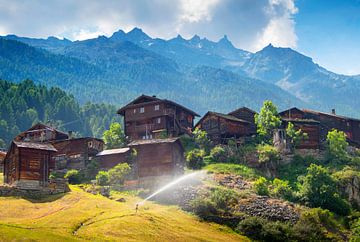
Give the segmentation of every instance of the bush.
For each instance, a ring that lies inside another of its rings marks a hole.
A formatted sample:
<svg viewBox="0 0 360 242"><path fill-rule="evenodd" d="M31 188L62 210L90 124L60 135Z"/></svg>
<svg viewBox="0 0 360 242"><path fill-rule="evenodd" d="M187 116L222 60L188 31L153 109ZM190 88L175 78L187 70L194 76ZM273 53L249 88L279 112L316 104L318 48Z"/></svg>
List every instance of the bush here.
<svg viewBox="0 0 360 242"><path fill-rule="evenodd" d="M53 171L52 171L49 176L50 179L63 178L64 178L64 174L65 175L63 172Z"/></svg>
<svg viewBox="0 0 360 242"><path fill-rule="evenodd" d="M260 195L265 196L269 195L268 184L268 182L265 177L261 177L257 179L254 183L254 188L256 193Z"/></svg>
<svg viewBox="0 0 360 242"><path fill-rule="evenodd" d="M307 171L307 175L303 179L301 188L300 193L302 197L305 201L310 207L321 207L332 211L340 215L348 215L350 212L350 205L346 203L343 199L341 199L337 193L337 185L335 180L331 176L326 169L321 166L311 164Z"/></svg>
<svg viewBox="0 0 360 242"><path fill-rule="evenodd" d="M217 188L213 189L210 195L210 199L215 205L217 209L221 209L226 211L230 210L231 206L235 205L237 202L237 193L234 191L226 188L220 187L215 187Z"/></svg>
<svg viewBox="0 0 360 242"><path fill-rule="evenodd" d="M85 172L86 179L90 181L90 180L94 179L97 174L97 173L99 169L99 162L95 159L92 160L88 163L86 167Z"/></svg>
<svg viewBox="0 0 360 242"><path fill-rule="evenodd" d="M193 150L187 153L186 157L187 167L191 169L201 169L204 165L204 163L203 158L205 154L204 150L196 149Z"/></svg>
<svg viewBox="0 0 360 242"><path fill-rule="evenodd" d="M284 181L277 178L275 178L272 183L271 188L271 195L272 195L278 198L282 198L288 200L293 200L293 193L288 181Z"/></svg>
<svg viewBox="0 0 360 242"><path fill-rule="evenodd" d="M131 171L131 167L126 163L122 163L117 165L108 171L109 179L109 184L112 185L122 185L124 182L127 174L128 175Z"/></svg>
<svg viewBox="0 0 360 242"><path fill-rule="evenodd" d="M288 241L291 235L291 229L288 224L286 224L279 222L272 222L262 218L256 217L248 217L241 221L238 225L236 230L240 233L252 239L262 241Z"/></svg>
<svg viewBox="0 0 360 242"><path fill-rule="evenodd" d="M259 162L262 163L275 162L279 160L280 159L280 155L277 149L271 145L266 144L264 145L259 145L257 146L257 150L259 157Z"/></svg>
<svg viewBox="0 0 360 242"><path fill-rule="evenodd" d="M207 220L210 216L217 215L218 213L218 211L214 203L209 199L199 198L195 198L197 199L192 200L190 204L192 208L194 213L201 218L205 220Z"/></svg>
<svg viewBox="0 0 360 242"><path fill-rule="evenodd" d="M346 135L343 131L339 131L334 129L334 130L328 132L327 137L327 149L329 157L332 160L336 160L340 162L341 163L345 161L348 161L349 157L347 153L347 150L348 144L346 140Z"/></svg>
<svg viewBox="0 0 360 242"><path fill-rule="evenodd" d="M211 142L207 135L207 132L198 128L194 128L196 129L193 132L193 134L195 142L199 148L205 151L205 153L208 153L211 147Z"/></svg>
<svg viewBox="0 0 360 242"><path fill-rule="evenodd" d="M77 170L72 169L72 170L67 171L67 172L64 177L65 178L69 180L67 181L71 184L80 184L82 181L83 177L81 173Z"/></svg>
<svg viewBox="0 0 360 242"><path fill-rule="evenodd" d="M217 163L225 163L228 159L226 152L224 148L220 146L216 146L210 151L210 155L212 162Z"/></svg>
<svg viewBox="0 0 360 242"><path fill-rule="evenodd" d="M329 211L320 209L321 208L317 208L307 211L303 212L300 217L299 221L293 226L293 239L296 241L343 241L343 239L337 234L341 234L341 229L332 215Z"/></svg>
<svg viewBox="0 0 360 242"><path fill-rule="evenodd" d="M96 183L101 186L109 185L109 173L105 171L99 171L99 172L96 176Z"/></svg>

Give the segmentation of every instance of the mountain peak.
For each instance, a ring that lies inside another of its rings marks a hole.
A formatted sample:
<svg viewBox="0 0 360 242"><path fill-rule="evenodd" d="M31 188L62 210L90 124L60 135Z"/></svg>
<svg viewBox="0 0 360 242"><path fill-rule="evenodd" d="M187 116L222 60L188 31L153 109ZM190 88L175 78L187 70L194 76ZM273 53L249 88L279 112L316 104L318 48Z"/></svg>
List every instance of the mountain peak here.
<svg viewBox="0 0 360 242"><path fill-rule="evenodd" d="M197 42L201 40L199 36L196 34L189 40L193 42L193 41Z"/></svg>
<svg viewBox="0 0 360 242"><path fill-rule="evenodd" d="M228 35L224 35L218 42L218 44L222 45L223 46L230 47L234 47L232 43L229 40L227 36Z"/></svg>
<svg viewBox="0 0 360 242"><path fill-rule="evenodd" d="M136 42L149 40L151 39L147 34L143 32L141 28L136 27L134 28L126 34L127 40L132 41L136 43Z"/></svg>
<svg viewBox="0 0 360 242"><path fill-rule="evenodd" d="M110 38L113 39L118 40L122 40L124 39L126 35L124 31L120 29L120 31L119 29L116 33L115 31Z"/></svg>

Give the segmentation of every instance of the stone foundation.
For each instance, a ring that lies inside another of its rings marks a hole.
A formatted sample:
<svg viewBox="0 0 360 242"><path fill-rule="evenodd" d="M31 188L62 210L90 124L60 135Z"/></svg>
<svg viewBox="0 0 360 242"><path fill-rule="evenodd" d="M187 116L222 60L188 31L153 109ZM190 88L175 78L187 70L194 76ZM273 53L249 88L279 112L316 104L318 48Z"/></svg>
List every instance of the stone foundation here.
<svg viewBox="0 0 360 242"><path fill-rule="evenodd" d="M50 195L64 193L70 191L66 179L54 179L50 180L47 186L40 186L39 181L26 181L22 180L17 182L16 185L8 186L10 185L0 185L0 196L15 196L20 197L31 198L35 199L43 197Z"/></svg>

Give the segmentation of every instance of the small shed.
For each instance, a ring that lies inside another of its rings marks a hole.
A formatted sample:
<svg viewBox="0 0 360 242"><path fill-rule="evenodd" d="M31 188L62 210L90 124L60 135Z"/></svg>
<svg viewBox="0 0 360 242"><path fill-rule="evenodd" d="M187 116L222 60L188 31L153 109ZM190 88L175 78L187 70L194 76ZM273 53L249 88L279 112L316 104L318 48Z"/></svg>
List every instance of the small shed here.
<svg viewBox="0 0 360 242"><path fill-rule="evenodd" d="M55 168L55 163L53 159L53 155L57 152L53 145L46 143L21 142L13 141L7 154L4 160L4 182L11 185L28 188L32 188L36 189L42 186L47 186L49 179L49 175L51 170Z"/></svg>
<svg viewBox="0 0 360 242"><path fill-rule="evenodd" d="M136 150L137 156L135 157L135 161L137 169L137 173L139 178L159 176L171 176L183 173L185 164L184 150L179 138L168 138L164 139L139 140L131 142L128 146L131 148Z"/></svg>
<svg viewBox="0 0 360 242"><path fill-rule="evenodd" d="M110 169L117 165L117 164L127 162L131 152L129 147L125 147L125 148L112 149L104 150L97 154L96 156L99 162L101 170L102 169Z"/></svg>

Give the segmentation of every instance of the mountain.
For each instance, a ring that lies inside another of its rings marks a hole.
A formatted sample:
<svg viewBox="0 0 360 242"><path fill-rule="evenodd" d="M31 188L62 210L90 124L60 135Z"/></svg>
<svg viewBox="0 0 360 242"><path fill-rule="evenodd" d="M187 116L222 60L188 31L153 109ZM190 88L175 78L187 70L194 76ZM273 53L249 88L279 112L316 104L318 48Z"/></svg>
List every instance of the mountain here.
<svg viewBox="0 0 360 242"><path fill-rule="evenodd" d="M315 63L311 58L301 54L289 48L276 48L270 44L262 50L253 54L243 66L242 71L246 72L250 77L260 79L278 86L306 102L311 103L315 106L319 106L327 111L333 108L340 110L342 112L352 116L359 116L360 113L358 109L360 102L357 95L360 91L360 80L359 76L352 76L340 75L329 71Z"/></svg>
<svg viewBox="0 0 360 242"><path fill-rule="evenodd" d="M175 38L167 40L150 37L139 28L135 28L127 33L121 30L116 32L110 37L101 36L97 38L81 41L73 41L51 37L47 39L36 39L9 35L2 38L20 41L36 48L36 50L58 55L62 58L68 58L75 59L96 70L96 74L89 78L78 75L79 81L71 81L72 85L63 87L68 91L72 92L82 102L89 100L94 101L105 101L118 104L122 104L141 93L145 93L161 95L166 98L179 99L184 104L192 107L199 112L204 112L215 107L220 109L215 111L223 111L249 103L251 107L259 107L257 103L266 99L276 99L281 108L296 104L301 107L314 108L324 111L336 108L339 113L356 117L360 117L360 112L358 108L360 100L355 97L360 90L359 83L360 77L340 75L329 71L315 63L311 58L301 54L291 48L277 48L271 45L255 53L250 52L236 48L226 36L215 42L196 35L190 39L185 39L179 35ZM223 95L220 91L225 86L229 88L227 97ZM46 78L40 78L34 74L34 81L47 82ZM243 84L242 80L250 80L251 85L237 86ZM18 80L25 77L21 74L16 74ZM204 70L209 70L209 74L204 78ZM95 94L91 90L102 90ZM225 77L213 73L223 73ZM69 82L67 77L62 82ZM237 105L233 100L239 100ZM206 98L199 97L206 94ZM232 106L225 106L229 102ZM55 84L49 80L50 85ZM232 88L229 83L237 88ZM258 93L252 92L259 89Z"/></svg>

